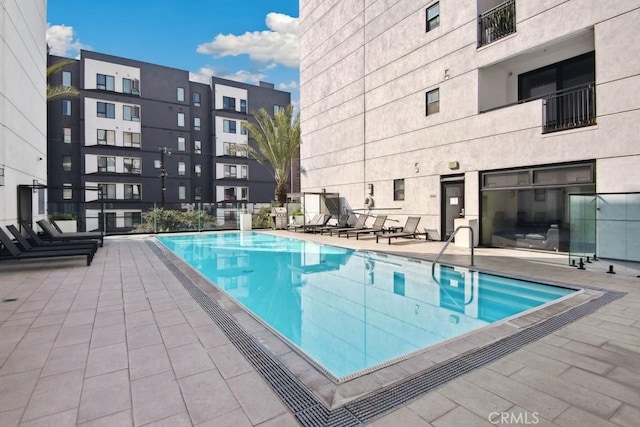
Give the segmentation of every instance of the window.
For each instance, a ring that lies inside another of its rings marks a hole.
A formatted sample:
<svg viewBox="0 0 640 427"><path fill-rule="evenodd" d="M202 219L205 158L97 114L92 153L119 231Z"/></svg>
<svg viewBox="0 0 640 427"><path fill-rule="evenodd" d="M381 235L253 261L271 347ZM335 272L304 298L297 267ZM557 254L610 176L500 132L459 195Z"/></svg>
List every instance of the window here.
<svg viewBox="0 0 640 427"><path fill-rule="evenodd" d="M127 227L133 227L137 226L141 224L141 213L139 212L125 212L124 215L124 226Z"/></svg>
<svg viewBox="0 0 640 427"><path fill-rule="evenodd" d="M223 123L223 131L227 133L236 133L236 121L232 120L224 120Z"/></svg>
<svg viewBox="0 0 640 427"><path fill-rule="evenodd" d="M116 172L115 161L115 157L104 157L100 156L97 158L98 168L98 172Z"/></svg>
<svg viewBox="0 0 640 427"><path fill-rule="evenodd" d="M4 168L2 167L0 167L0 186L4 186Z"/></svg>
<svg viewBox="0 0 640 427"><path fill-rule="evenodd" d="M199 107L201 104L201 97L200 93L194 92L193 95L193 105Z"/></svg>
<svg viewBox="0 0 640 427"><path fill-rule="evenodd" d="M161 160L154 160L154 168L159 169L161 168L162 164L161 165Z"/></svg>
<svg viewBox="0 0 640 427"><path fill-rule="evenodd" d="M236 99L231 97L223 96L223 109L227 110L231 110L235 111L236 107Z"/></svg>
<svg viewBox="0 0 640 427"><path fill-rule="evenodd" d="M426 9L426 32L430 31L438 27L440 22L439 15L439 3L435 3L435 4Z"/></svg>
<svg viewBox="0 0 640 427"><path fill-rule="evenodd" d="M97 129L97 143L100 145L115 145L115 131L113 130Z"/></svg>
<svg viewBox="0 0 640 427"><path fill-rule="evenodd" d="M284 111L285 107L278 105L274 105L273 108L273 112L274 116L280 111Z"/></svg>
<svg viewBox="0 0 640 427"><path fill-rule="evenodd" d="M246 127L242 125L241 126L241 135L248 135L248 131Z"/></svg>
<svg viewBox="0 0 640 427"><path fill-rule="evenodd" d="M194 117L194 130L200 130L201 128L201 121L199 117Z"/></svg>
<svg viewBox="0 0 640 427"><path fill-rule="evenodd" d="M224 200L227 201L235 201L236 199L236 191L235 187L225 187L224 190Z"/></svg>
<svg viewBox="0 0 640 427"><path fill-rule="evenodd" d="M248 200L248 188L246 187L240 187L240 200Z"/></svg>
<svg viewBox="0 0 640 427"><path fill-rule="evenodd" d="M141 137L140 133L127 132L123 132L123 146L125 147L140 148L141 144Z"/></svg>
<svg viewBox="0 0 640 427"><path fill-rule="evenodd" d="M224 177L227 178L236 178L237 174L237 169L235 165L224 165Z"/></svg>
<svg viewBox="0 0 640 427"><path fill-rule="evenodd" d="M227 156L244 157L248 156L247 155L246 151L239 149L239 148L238 144L226 142L224 143L223 144L223 154Z"/></svg>
<svg viewBox="0 0 640 427"><path fill-rule="evenodd" d="M72 85L72 75L70 71L62 71L62 86L67 87L71 87Z"/></svg>
<svg viewBox="0 0 640 427"><path fill-rule="evenodd" d="M97 117L100 117L114 119L115 117L115 104L111 103L99 102L97 102Z"/></svg>
<svg viewBox="0 0 640 427"><path fill-rule="evenodd" d="M185 162L178 162L178 175L182 176L186 175L186 166Z"/></svg>
<svg viewBox="0 0 640 427"><path fill-rule="evenodd" d="M115 89L114 80L115 82L114 76L99 74L97 74L96 88L100 90L114 91Z"/></svg>
<svg viewBox="0 0 640 427"><path fill-rule="evenodd" d="M194 199L197 200L201 200L202 198L202 187L195 187L195 189L194 194L195 192Z"/></svg>
<svg viewBox="0 0 640 427"><path fill-rule="evenodd" d="M177 118L177 122L179 127L184 127L185 125L185 117L184 113L178 113Z"/></svg>
<svg viewBox="0 0 640 427"><path fill-rule="evenodd" d="M181 87L178 87L177 90L177 101L184 102L185 98L185 89Z"/></svg>
<svg viewBox="0 0 640 427"><path fill-rule="evenodd" d="M114 184L98 184L99 193L99 197L103 199L116 199L116 185Z"/></svg>
<svg viewBox="0 0 640 427"><path fill-rule="evenodd" d="M404 190L404 179L395 179L394 182L394 200L403 200L405 199Z"/></svg>
<svg viewBox="0 0 640 427"><path fill-rule="evenodd" d="M201 176L202 172L202 168L200 164L196 164L194 167L194 171L196 176Z"/></svg>
<svg viewBox="0 0 640 427"><path fill-rule="evenodd" d="M439 89L435 89L426 93L426 116L439 112Z"/></svg>
<svg viewBox="0 0 640 427"><path fill-rule="evenodd" d="M63 171L71 171L72 164L71 161L71 156L65 155L62 158L62 163Z"/></svg>
<svg viewBox="0 0 640 427"><path fill-rule="evenodd" d="M139 184L125 184L124 187L124 198L127 200L140 200L140 195L141 185Z"/></svg>
<svg viewBox="0 0 640 427"><path fill-rule="evenodd" d="M68 184L67 183L63 184L63 199L66 200L72 199L72 192L73 194L72 188L72 184Z"/></svg>
<svg viewBox="0 0 640 427"><path fill-rule="evenodd" d="M125 173L138 174L142 173L141 172L141 159L139 158L125 158L123 159L124 171Z"/></svg>
<svg viewBox="0 0 640 427"><path fill-rule="evenodd" d="M177 147L178 151L186 151L186 141L185 137L178 137L177 140Z"/></svg>
<svg viewBox="0 0 640 427"><path fill-rule="evenodd" d="M123 108L123 118L124 120L133 121L140 121L140 107L138 106L134 106L124 105Z"/></svg>
<svg viewBox="0 0 640 427"><path fill-rule="evenodd" d="M239 178L242 179L247 179L248 175L248 168L246 165L242 165L241 167L240 165L240 174Z"/></svg>
<svg viewBox="0 0 640 427"><path fill-rule="evenodd" d="M71 143L71 128L63 128L63 142L66 143Z"/></svg>
<svg viewBox="0 0 640 427"><path fill-rule="evenodd" d="M123 78L122 83L123 81L123 93L139 95L139 80L135 79L133 79Z"/></svg>
<svg viewBox="0 0 640 427"><path fill-rule="evenodd" d="M241 99L240 102L240 112L243 113L247 113L247 100Z"/></svg>
<svg viewBox="0 0 640 427"><path fill-rule="evenodd" d="M179 185L178 188L178 199L181 200L186 200L186 187L183 185Z"/></svg>
<svg viewBox="0 0 640 427"><path fill-rule="evenodd" d="M62 100L62 114L65 116L71 116L72 112L72 104L70 100Z"/></svg>
<svg viewBox="0 0 640 427"><path fill-rule="evenodd" d="M194 152L197 154L201 154L202 151L201 146L201 141L199 140L195 140L194 143Z"/></svg>

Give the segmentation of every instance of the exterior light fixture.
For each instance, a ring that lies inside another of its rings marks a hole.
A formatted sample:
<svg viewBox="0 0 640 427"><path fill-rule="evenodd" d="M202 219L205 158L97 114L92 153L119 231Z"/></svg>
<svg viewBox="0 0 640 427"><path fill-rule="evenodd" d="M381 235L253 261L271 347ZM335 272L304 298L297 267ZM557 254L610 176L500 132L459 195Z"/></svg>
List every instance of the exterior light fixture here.
<svg viewBox="0 0 640 427"><path fill-rule="evenodd" d="M456 170L459 169L460 166L458 161L450 161L452 162L448 162L448 168L452 170Z"/></svg>

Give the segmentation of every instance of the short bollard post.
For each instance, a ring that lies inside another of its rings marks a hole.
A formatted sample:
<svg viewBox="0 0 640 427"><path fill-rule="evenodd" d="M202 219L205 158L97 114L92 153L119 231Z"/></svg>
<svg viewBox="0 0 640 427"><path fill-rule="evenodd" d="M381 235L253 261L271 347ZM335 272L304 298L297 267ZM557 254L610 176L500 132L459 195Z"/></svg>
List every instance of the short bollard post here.
<svg viewBox="0 0 640 427"><path fill-rule="evenodd" d="M617 274L614 272L614 268L613 265L609 265L609 268L607 272L609 274Z"/></svg>
<svg viewBox="0 0 640 427"><path fill-rule="evenodd" d="M585 270L585 268L584 263L582 258L579 258L579 261L577 269L581 270Z"/></svg>

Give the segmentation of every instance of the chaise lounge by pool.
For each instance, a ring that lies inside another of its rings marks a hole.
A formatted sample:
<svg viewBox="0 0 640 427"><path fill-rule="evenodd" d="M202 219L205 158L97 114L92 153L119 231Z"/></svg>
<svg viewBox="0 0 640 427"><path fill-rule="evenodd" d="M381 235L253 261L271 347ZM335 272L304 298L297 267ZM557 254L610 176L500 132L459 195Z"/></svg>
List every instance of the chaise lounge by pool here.
<svg viewBox="0 0 640 427"><path fill-rule="evenodd" d="M159 241L284 339L306 359L338 384L398 362L426 349L531 311L574 294L576 289L547 285L482 273L463 268L437 266L433 278L429 262L380 253L360 251L255 232L161 236Z"/></svg>

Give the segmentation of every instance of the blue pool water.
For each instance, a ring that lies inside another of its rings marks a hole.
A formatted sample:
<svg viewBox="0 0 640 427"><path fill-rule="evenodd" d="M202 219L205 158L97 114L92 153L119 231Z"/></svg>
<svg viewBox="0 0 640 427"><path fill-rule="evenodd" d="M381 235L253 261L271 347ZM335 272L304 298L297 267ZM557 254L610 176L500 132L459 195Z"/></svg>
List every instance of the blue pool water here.
<svg viewBox="0 0 640 427"><path fill-rule="evenodd" d="M221 233L157 237L159 241L290 341L337 378L344 377L509 317L569 294L572 290L475 272L466 269L436 266L436 281L431 277L431 263L388 255L353 250L264 234L252 233Z"/></svg>

